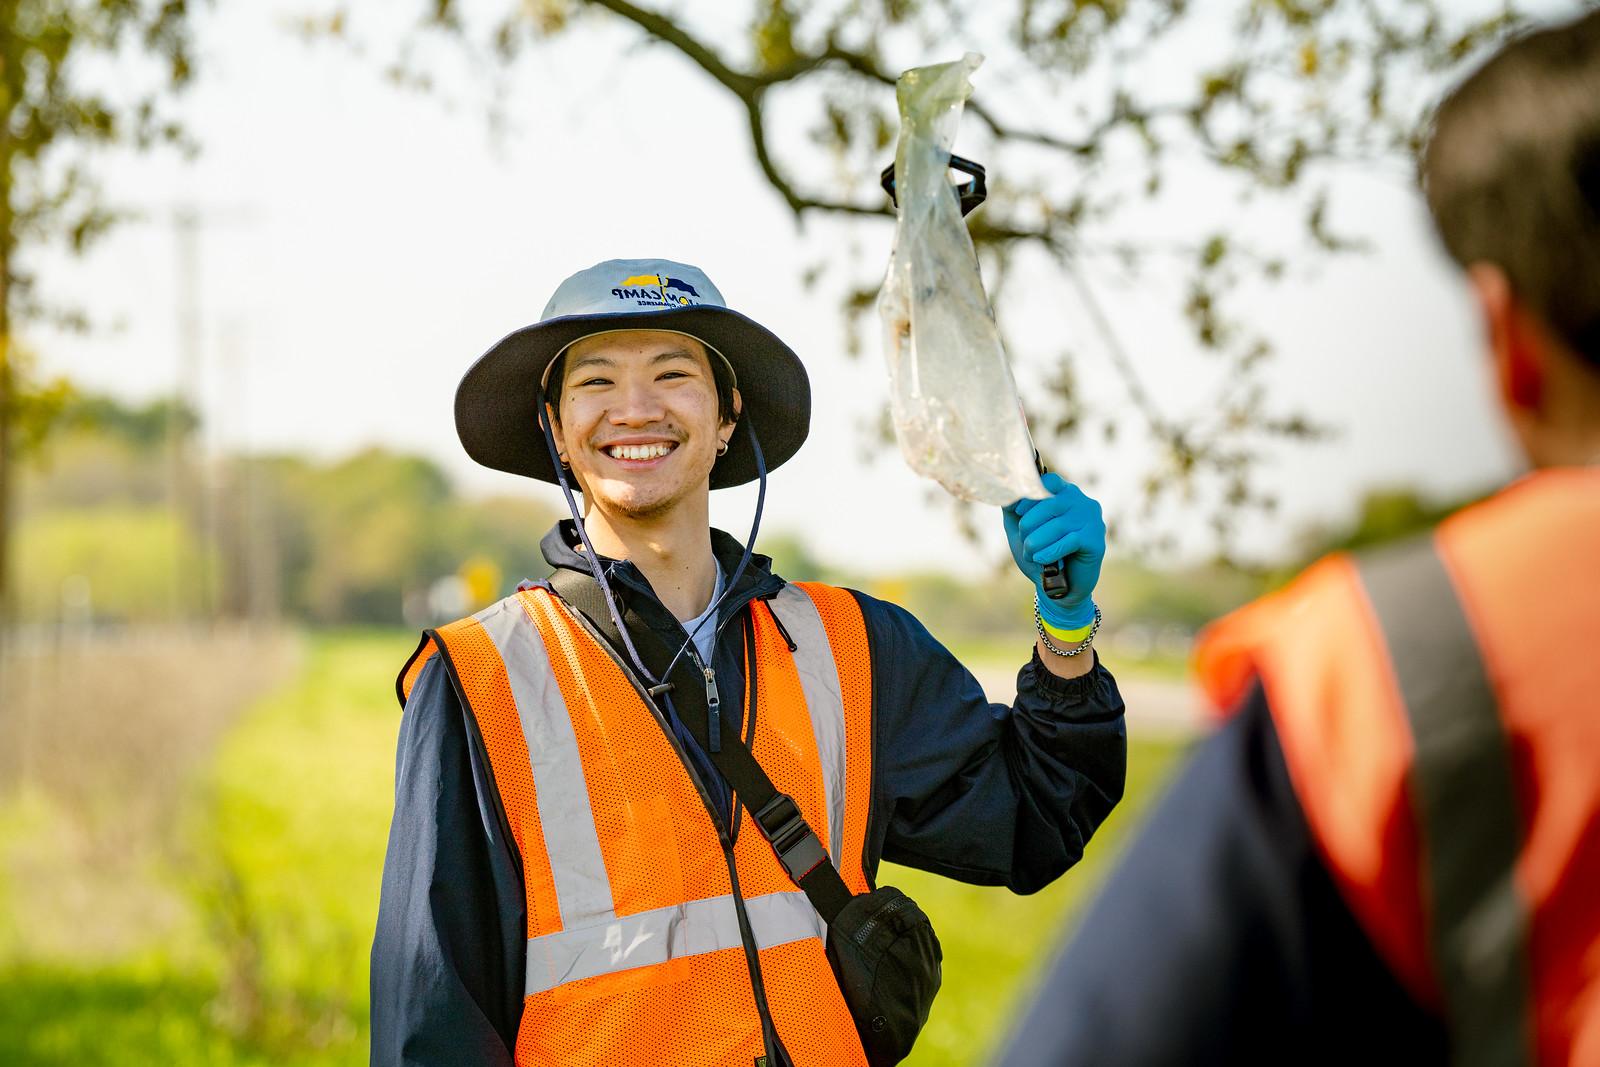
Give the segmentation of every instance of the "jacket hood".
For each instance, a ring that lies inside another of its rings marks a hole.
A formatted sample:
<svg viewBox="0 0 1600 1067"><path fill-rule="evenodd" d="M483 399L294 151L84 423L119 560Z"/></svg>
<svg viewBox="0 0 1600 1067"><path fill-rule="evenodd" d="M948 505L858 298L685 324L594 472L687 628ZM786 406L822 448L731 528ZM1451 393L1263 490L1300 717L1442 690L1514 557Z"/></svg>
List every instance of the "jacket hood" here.
<svg viewBox="0 0 1600 1067"><path fill-rule="evenodd" d="M552 568L576 571L586 577L591 575L574 522L569 518L557 522L543 537L540 544L543 557ZM726 594L723 611L730 611L757 597L769 597L782 589L786 582L771 571L771 558L764 554L753 552L740 580ZM614 586L614 591L628 599L630 608L638 606L629 594L642 595L648 601L660 602L642 572L630 560L617 560L602 555L597 558ZM710 532L713 555L727 578L731 580L745 549L743 544L727 532L713 527Z"/></svg>

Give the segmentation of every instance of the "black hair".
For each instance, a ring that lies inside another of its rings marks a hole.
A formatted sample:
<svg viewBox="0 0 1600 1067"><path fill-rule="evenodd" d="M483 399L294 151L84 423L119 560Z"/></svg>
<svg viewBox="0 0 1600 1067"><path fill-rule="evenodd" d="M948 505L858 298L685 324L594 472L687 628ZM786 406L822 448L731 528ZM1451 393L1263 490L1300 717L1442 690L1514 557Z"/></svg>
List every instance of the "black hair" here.
<svg viewBox="0 0 1600 1067"><path fill-rule="evenodd" d="M1544 319L1551 329L1590 364L1600 369L1600 11L1566 23L1534 31L1512 41L1484 63L1439 104L1420 163L1420 179L1435 226L1449 255L1462 266L1488 261L1503 270L1514 292Z"/></svg>

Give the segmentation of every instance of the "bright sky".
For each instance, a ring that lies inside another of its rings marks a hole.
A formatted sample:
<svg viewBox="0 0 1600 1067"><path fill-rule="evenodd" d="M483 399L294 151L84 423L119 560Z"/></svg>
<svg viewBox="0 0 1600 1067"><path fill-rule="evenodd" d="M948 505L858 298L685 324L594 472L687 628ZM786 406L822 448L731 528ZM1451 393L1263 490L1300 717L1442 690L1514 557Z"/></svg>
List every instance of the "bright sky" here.
<svg viewBox="0 0 1600 1067"><path fill-rule="evenodd" d="M450 408L455 384L466 366L503 334L534 320L563 276L604 258L664 255L702 266L735 307L769 325L805 358L813 381L814 413L809 444L770 480L764 529L799 530L825 559L869 571L925 567L967 572L975 553L893 450L864 466L862 426L885 396L885 374L874 342L861 360L846 358L832 297L801 288L800 270L842 244L838 226L823 224L803 236L753 164L740 111L665 49L629 47L635 33L586 27L524 66L505 104L514 124L498 145L485 129L481 81L458 93L455 107L392 88L377 70L333 46L308 47L281 27L304 3L218 5L202 26L202 81L185 108L205 153L192 165L158 157L116 162L104 171L114 196L156 216L120 229L83 260L40 259L47 293L91 308L110 328L85 337L35 333L44 369L139 400L171 391L178 373L179 267L169 209L190 203L210 219L198 243L204 362L199 386L212 446L303 450L330 457L373 442L429 454L474 492L533 492L556 504L555 490L473 466L457 445ZM1351 177L1342 210L1384 246L1380 254L1344 259L1262 294L1255 310L1281 350L1273 381L1283 394L1343 430L1339 441L1322 447L1282 449L1269 458L1264 484L1283 498L1284 514L1249 526L1245 545L1268 551L1309 520L1347 516L1364 487L1407 483L1449 495L1508 478L1517 467L1495 415L1463 286L1433 246L1419 200L1397 183ZM1156 286L1107 294L1125 341L1165 401L1179 406L1197 356L1166 317L1178 298ZM1136 498L1139 472L1126 457L1088 445L1071 469L1098 471L1098 490L1113 507ZM1012 326L1024 338L1087 330L1041 282ZM713 521L743 536L754 500L754 488L713 494ZM884 261L891 229L858 228L866 263ZM1196 201L1187 210L1216 213L1218 225L1248 209ZM1094 384L1116 402L1109 375ZM996 516L989 548L1000 551Z"/></svg>

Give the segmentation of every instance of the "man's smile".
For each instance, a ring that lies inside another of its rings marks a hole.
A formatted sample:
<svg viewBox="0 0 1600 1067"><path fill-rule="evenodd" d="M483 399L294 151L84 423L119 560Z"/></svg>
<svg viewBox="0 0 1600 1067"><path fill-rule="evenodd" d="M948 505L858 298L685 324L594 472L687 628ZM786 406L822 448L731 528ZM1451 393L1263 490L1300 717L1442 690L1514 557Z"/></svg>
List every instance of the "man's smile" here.
<svg viewBox="0 0 1600 1067"><path fill-rule="evenodd" d="M627 468L636 469L651 466L663 459L676 449L677 445L676 441L657 440L651 441L613 443L601 447L602 453Z"/></svg>

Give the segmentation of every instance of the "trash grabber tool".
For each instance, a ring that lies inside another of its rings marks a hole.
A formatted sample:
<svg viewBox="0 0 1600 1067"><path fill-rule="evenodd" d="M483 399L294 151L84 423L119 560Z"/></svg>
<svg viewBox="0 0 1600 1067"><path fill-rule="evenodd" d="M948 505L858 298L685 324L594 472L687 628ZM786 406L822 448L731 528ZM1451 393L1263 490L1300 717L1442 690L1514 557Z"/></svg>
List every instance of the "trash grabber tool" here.
<svg viewBox="0 0 1600 1067"><path fill-rule="evenodd" d="M1050 495L1040 480L1045 468L1033 443L982 281L974 245L962 219L987 196L986 168L949 152L962 109L972 90L969 76L983 58L970 52L962 61L908 69L896 84L901 126L895 162L882 172L881 183L898 210L895 239L878 305L891 384L891 413L901 451L911 467L962 499L1004 506L1019 498L1044 499ZM1069 590L1060 562L1046 566L1042 583L1049 598L1061 599ZM947 175L954 169L968 179L953 185Z"/></svg>

